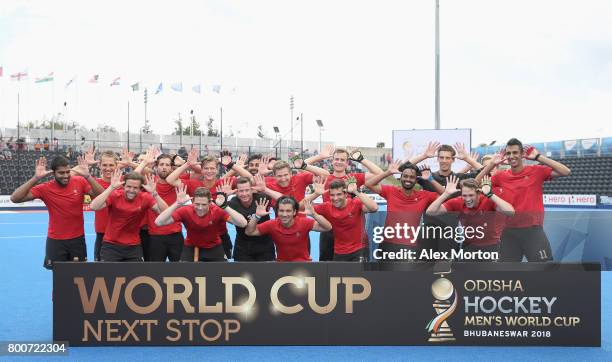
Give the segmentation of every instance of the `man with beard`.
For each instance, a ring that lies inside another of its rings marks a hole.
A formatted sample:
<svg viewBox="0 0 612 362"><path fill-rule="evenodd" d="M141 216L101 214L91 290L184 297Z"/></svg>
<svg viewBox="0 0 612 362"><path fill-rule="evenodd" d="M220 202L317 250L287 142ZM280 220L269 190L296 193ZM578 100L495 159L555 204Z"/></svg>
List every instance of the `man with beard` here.
<svg viewBox="0 0 612 362"><path fill-rule="evenodd" d="M326 178L325 185L325 190L329 190L330 184L337 180L341 180L345 181L352 177L356 182L356 187L359 188L365 184L365 181L373 176L384 172L372 162L364 158L360 151L356 150L350 153L344 149L334 149L333 145L328 145L319 155L309 158L304 162L311 164L325 160L332 157L332 174ZM334 243L334 237L337 233L333 230L329 232L322 232L320 236L319 244L319 261L329 261L334 259L335 250ZM347 173L346 171L350 161L360 163L368 169L369 173ZM330 202L330 194L326 192L323 195L323 202Z"/></svg>
<svg viewBox="0 0 612 362"><path fill-rule="evenodd" d="M54 261L87 261L87 253L84 233L83 200L85 194L95 197L104 190L90 174L86 161L82 158L78 157L78 166L72 170L79 175L72 178L68 160L62 156L56 156L51 163L51 171L46 170L47 162L45 157L40 157L36 163L35 175L29 180L14 191L10 198L13 203L21 203L38 198L44 202L49 212L49 220L44 267L51 270ZM52 174L55 179L38 185L36 185L40 180Z"/></svg>
<svg viewBox="0 0 612 362"><path fill-rule="evenodd" d="M255 201L266 200L275 200L283 195L266 187L263 176L257 174L253 176L253 181L243 177L238 178L237 185L236 196L229 201L228 205L247 219L256 213L256 205ZM244 227L236 227L236 237L234 245L233 256L235 261L273 261L275 258L275 250L273 242L269 235L259 236L250 236L246 234ZM269 215L264 215L256 224L260 224L270 220Z"/></svg>
<svg viewBox="0 0 612 362"><path fill-rule="evenodd" d="M524 256L531 262L552 261L552 255L550 244L543 229L544 212L543 199L543 183L557 177L568 176L572 172L568 167L539 153L535 147L523 148L523 144L516 138L512 138L507 143L505 150L495 155L489 164L483 168L476 178L478 182L497 166L507 161L511 169L495 173L492 177L492 185L509 191L513 196L512 205L516 211L515 216L507 220L506 227L501 236L500 257L501 261L521 262ZM522 158L542 163L544 165L525 165Z"/></svg>
<svg viewBox="0 0 612 362"><path fill-rule="evenodd" d="M276 247L277 257L277 261L311 261L308 235L311 230L320 231L327 231L331 230L331 224L322 216L316 212L309 201L304 202L306 213L310 218L298 214L299 206L297 200L290 196L282 196L277 200L276 211L276 219L270 220L258 225L257 222L271 213L268 209L269 201L267 200L256 201L256 212L249 220L245 233L250 236L255 236L270 235Z"/></svg>
<svg viewBox="0 0 612 362"><path fill-rule="evenodd" d="M385 230L394 232L385 232L385 239L382 243L383 261L388 253L397 253L404 256L410 250L419 254L421 245L417 244L417 236L414 232L420 225L421 216L430 204L437 198L438 194L433 192L422 190L413 190L421 173L417 166L409 162L402 164L397 160L391 163L386 171L378 175L373 176L370 180L366 181L366 186L383 197L387 200L387 214L385 222ZM400 186L378 185L382 180L396 173L401 173L400 180ZM388 237L389 233L393 236Z"/></svg>
<svg viewBox="0 0 612 362"><path fill-rule="evenodd" d="M140 222L148 211L159 213L167 208L167 204L156 191L156 183L152 175L147 176L146 183L142 175L135 173L126 174L122 183L121 178L121 170L115 170L108 188L91 202L90 206L93 211L108 209L108 220L100 253L100 260L105 262L134 261L143 261L143 252L140 237ZM141 192L141 187L145 189L148 193ZM123 190L119 188L123 185Z"/></svg>
<svg viewBox="0 0 612 362"><path fill-rule="evenodd" d="M314 185L314 192L310 195L306 196L306 200L310 201L322 195L327 195L330 200L314 206L315 210L329 221L332 226L332 230L334 241L333 261L366 261L369 255L367 235L365 229L364 213L378 212L378 206L375 201L370 198L365 194L360 192L355 178L350 178L346 181L339 179L333 180L326 191L327 180L316 177Z"/></svg>
<svg viewBox="0 0 612 362"><path fill-rule="evenodd" d="M181 257L181 261L218 261L227 261L220 236L224 232L226 222L230 222L237 227L245 227L247 223L246 219L222 200L218 205L212 202L212 196L209 190L203 187L199 187L195 190L192 205L185 206L189 199L184 185L180 185L177 200L173 205L159 215L155 221L158 226L163 226L176 222L183 223L187 231L187 236ZM199 255L195 255L197 247Z"/></svg>
<svg viewBox="0 0 612 362"><path fill-rule="evenodd" d="M511 204L505 201L493 192L489 176L484 176L481 187L474 179L466 179L460 182L460 188L461 196L452 198L457 192L458 177L450 176L447 181L444 193L437 198L428 208L426 212L427 215L439 215L451 212L458 214L458 218L464 228L470 227L474 230L482 231L473 233L464 232L465 238L463 242L463 250L469 252L481 251L486 252L499 252L500 235L503 229L505 216L514 216L514 209Z"/></svg>
<svg viewBox="0 0 612 362"><path fill-rule="evenodd" d="M184 242L182 231L181 223L174 223L160 227L154 223L158 214L149 209L146 216L149 237L148 244L144 249L144 253L145 261L166 261L166 258L172 262L179 262ZM160 154L155 161L156 183L156 191L168 206L172 204L176 201L176 195L175 186L167 182L167 178L172 171L172 156L165 154ZM149 151L134 172L139 174L142 173L146 165L152 163L154 151Z"/></svg>

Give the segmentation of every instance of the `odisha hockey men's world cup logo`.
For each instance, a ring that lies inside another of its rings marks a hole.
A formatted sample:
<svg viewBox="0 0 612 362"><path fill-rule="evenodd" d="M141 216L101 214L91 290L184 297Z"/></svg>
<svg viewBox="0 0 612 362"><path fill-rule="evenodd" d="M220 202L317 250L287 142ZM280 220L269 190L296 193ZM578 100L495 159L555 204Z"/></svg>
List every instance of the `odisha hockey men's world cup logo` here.
<svg viewBox="0 0 612 362"><path fill-rule="evenodd" d="M458 293L451 282L441 274L439 279L436 279L432 284L431 289L434 299L433 307L437 315L427 324L426 329L430 334L429 342L437 342L456 341L447 320L454 312L458 303ZM454 296L452 304L450 300Z"/></svg>

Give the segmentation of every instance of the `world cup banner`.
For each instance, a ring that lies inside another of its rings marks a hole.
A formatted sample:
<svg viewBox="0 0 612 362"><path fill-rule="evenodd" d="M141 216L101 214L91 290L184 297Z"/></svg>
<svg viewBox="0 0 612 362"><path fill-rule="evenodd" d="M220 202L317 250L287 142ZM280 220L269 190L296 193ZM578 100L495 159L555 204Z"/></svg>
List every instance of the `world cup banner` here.
<svg viewBox="0 0 612 362"><path fill-rule="evenodd" d="M600 264L517 263L444 263L55 263L53 274L54 295L53 318L53 340L68 341L72 346L255 345L380 345L581 346L601 346Z"/></svg>

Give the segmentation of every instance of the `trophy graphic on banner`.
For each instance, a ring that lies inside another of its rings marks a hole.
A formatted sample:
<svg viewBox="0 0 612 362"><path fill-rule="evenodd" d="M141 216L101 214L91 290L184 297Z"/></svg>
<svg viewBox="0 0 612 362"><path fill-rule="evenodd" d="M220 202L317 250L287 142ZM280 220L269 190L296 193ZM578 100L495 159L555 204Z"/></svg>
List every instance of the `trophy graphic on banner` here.
<svg viewBox="0 0 612 362"><path fill-rule="evenodd" d="M448 271L433 273L441 276L433 282L431 288L432 294L435 299L433 305L436 315L425 327L430 334L429 342L439 342L456 341L447 320L454 312L458 303L458 293L451 282L443 276L451 272L449 264Z"/></svg>

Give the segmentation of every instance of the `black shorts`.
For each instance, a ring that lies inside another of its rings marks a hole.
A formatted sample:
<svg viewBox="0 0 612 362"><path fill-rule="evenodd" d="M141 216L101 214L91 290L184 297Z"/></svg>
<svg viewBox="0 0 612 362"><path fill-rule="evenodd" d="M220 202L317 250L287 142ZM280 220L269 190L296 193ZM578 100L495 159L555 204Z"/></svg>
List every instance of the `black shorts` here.
<svg viewBox="0 0 612 362"><path fill-rule="evenodd" d="M102 262L143 262L143 254L141 245L121 245L108 242L104 241L101 248L100 255Z"/></svg>
<svg viewBox="0 0 612 362"><path fill-rule="evenodd" d="M366 248L364 248L356 251L352 253L346 254L334 254L333 261L340 261L361 262L367 262L368 253Z"/></svg>
<svg viewBox="0 0 612 362"><path fill-rule="evenodd" d="M326 231L320 233L319 240L319 261L328 261L335 260L334 247L334 235L332 231Z"/></svg>
<svg viewBox="0 0 612 362"><path fill-rule="evenodd" d="M180 260L184 242L184 238L182 232L165 235L150 235L149 238L148 252L147 261L160 262L165 262L167 258L170 262L176 262Z"/></svg>
<svg viewBox="0 0 612 362"><path fill-rule="evenodd" d="M140 233L141 245L143 251L144 261L149 261L148 258L149 253L150 237L147 226L146 225L140 229Z"/></svg>
<svg viewBox="0 0 612 362"><path fill-rule="evenodd" d="M199 261L206 262L222 262L227 261L223 246L220 244L210 248L199 248ZM181 262L194 262L195 246L184 245L181 256Z"/></svg>
<svg viewBox="0 0 612 362"><path fill-rule="evenodd" d="M228 260L232 258L232 248L233 246L229 234L226 232L220 236L220 238L222 242L222 246L227 259Z"/></svg>
<svg viewBox="0 0 612 362"><path fill-rule="evenodd" d="M45 259L43 265L44 268L51 270L54 262L61 261L87 261L87 253L85 239L84 235L75 238L62 240L47 237L46 242L46 250Z"/></svg>
<svg viewBox="0 0 612 362"><path fill-rule="evenodd" d="M97 232L96 234L96 238L94 248L94 261L100 261L100 250L103 242L104 234L104 233Z"/></svg>
<svg viewBox="0 0 612 362"><path fill-rule="evenodd" d="M275 248L273 242L270 240L269 242L265 241L262 242L258 241L239 241L237 240L234 247L233 254L234 261L242 262L243 261L275 261Z"/></svg>
<svg viewBox="0 0 612 362"><path fill-rule="evenodd" d="M542 226L533 226L524 228L506 228L503 232L501 237L500 256L500 261L505 262L521 262L524 255L529 262L545 262L553 260L551 246Z"/></svg>

